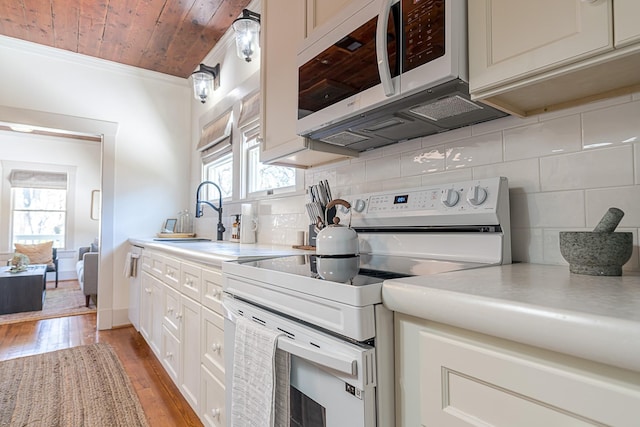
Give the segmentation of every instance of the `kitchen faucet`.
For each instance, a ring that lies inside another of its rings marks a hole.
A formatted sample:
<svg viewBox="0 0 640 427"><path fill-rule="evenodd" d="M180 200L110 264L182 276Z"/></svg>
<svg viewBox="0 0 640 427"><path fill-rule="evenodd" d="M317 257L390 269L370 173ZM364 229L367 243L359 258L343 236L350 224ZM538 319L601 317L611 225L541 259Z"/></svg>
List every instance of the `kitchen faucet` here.
<svg viewBox="0 0 640 427"><path fill-rule="evenodd" d="M217 236L217 240L219 241L223 240L223 233L225 229L222 222L222 193L220 187L212 181L203 181L198 187L196 193L196 210L195 217L200 218L203 214L203 212L201 204L205 204L208 205L216 211L218 212ZM201 188L206 184L210 184L217 188L219 195L219 206L217 207L208 201L200 199L200 194Z"/></svg>

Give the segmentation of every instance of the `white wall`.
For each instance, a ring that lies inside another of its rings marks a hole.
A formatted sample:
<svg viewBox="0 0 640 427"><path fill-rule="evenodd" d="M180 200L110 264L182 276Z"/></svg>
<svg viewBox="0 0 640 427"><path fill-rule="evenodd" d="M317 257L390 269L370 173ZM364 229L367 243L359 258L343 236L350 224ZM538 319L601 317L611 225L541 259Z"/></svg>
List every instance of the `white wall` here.
<svg viewBox="0 0 640 427"><path fill-rule="evenodd" d="M62 128L106 135L102 146L103 196L103 213L101 227L101 259L99 301L99 329L127 323L128 284L122 274L129 236L153 236L167 217L173 217L187 203L186 184L189 178L191 130L190 123L191 112L190 91L187 80L100 60L0 36L0 121L14 122L18 119L31 124L55 127L57 121Z"/></svg>

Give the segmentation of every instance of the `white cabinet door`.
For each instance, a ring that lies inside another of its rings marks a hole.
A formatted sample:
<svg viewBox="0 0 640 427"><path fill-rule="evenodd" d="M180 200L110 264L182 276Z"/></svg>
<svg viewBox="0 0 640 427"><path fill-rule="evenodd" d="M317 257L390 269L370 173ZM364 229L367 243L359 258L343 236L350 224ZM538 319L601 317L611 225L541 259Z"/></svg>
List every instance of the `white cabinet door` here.
<svg viewBox="0 0 640 427"><path fill-rule="evenodd" d="M161 359L161 345L163 326L163 297L165 285L155 277L152 277L151 284L151 315L150 335L148 341L151 348L159 359Z"/></svg>
<svg viewBox="0 0 640 427"><path fill-rule="evenodd" d="M305 36L305 23L306 9L304 1L270 0L262 4L261 29L261 140L260 162L305 167L318 165L345 158L345 154L334 154L335 152L348 151L341 147L316 141L311 143L318 151L308 149L307 141L296 134L298 95L298 80L297 53Z"/></svg>
<svg viewBox="0 0 640 427"><path fill-rule="evenodd" d="M335 16L339 14L342 9L354 0L307 0L307 35L311 33L316 28L322 25Z"/></svg>
<svg viewBox="0 0 640 427"><path fill-rule="evenodd" d="M161 333L161 354L160 359L162 364L174 383L178 384L180 376L181 357L180 342L169 330L166 326L162 326Z"/></svg>
<svg viewBox="0 0 640 427"><path fill-rule="evenodd" d="M152 282L155 278L147 271L142 271L141 276L140 310L140 332L148 343L151 335L152 315L153 311L152 302Z"/></svg>
<svg viewBox="0 0 640 427"><path fill-rule="evenodd" d="M225 389L224 384L215 377L212 373L208 371L206 367L202 366L201 384L202 398L201 419L204 425L210 427L226 427L225 404Z"/></svg>
<svg viewBox="0 0 640 427"><path fill-rule="evenodd" d="M262 5L261 77L262 87L261 132L262 136L261 161L264 162L275 158L290 146L294 152L296 147L301 147L303 142L301 137L296 134L297 108L297 69L296 58L298 47L305 35L305 4L301 1L292 2L288 0L270 0Z"/></svg>
<svg viewBox="0 0 640 427"><path fill-rule="evenodd" d="M625 427L635 426L640 418L640 373L628 371L549 351L414 318L396 313L396 355L399 426L431 425L441 427L467 427L471 426L520 427L556 426L560 427L606 425Z"/></svg>
<svg viewBox="0 0 640 427"><path fill-rule="evenodd" d="M196 413L200 412L199 404L200 406L201 369L200 331L201 321L201 305L193 300L183 295L180 300L181 307L180 308L181 315L180 320L181 357L182 371L179 388L184 396Z"/></svg>
<svg viewBox="0 0 640 427"><path fill-rule="evenodd" d="M635 43L640 42L640 1L636 0L614 0L615 44L616 47L623 47Z"/></svg>
<svg viewBox="0 0 640 427"><path fill-rule="evenodd" d="M225 365L224 352L224 320L221 315L203 307L202 311L201 350L202 356L201 361L203 365L222 380L224 380Z"/></svg>
<svg viewBox="0 0 640 427"><path fill-rule="evenodd" d="M169 286L165 286L162 301L163 323L167 329L177 337L179 337L180 317L181 316L180 309L180 293L171 287Z"/></svg>
<svg viewBox="0 0 640 427"><path fill-rule="evenodd" d="M470 89L471 93L500 85L584 59L613 49L613 21L611 0L586 1L570 0L475 0L468 3Z"/></svg>

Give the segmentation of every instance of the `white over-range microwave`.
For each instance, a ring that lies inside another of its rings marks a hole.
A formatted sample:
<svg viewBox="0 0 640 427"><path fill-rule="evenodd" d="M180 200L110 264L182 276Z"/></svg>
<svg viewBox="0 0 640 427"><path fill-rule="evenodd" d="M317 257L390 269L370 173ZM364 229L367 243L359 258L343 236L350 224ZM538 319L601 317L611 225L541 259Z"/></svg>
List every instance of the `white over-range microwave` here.
<svg viewBox="0 0 640 427"><path fill-rule="evenodd" d="M297 133L308 138L352 149L359 152L404 140L432 134L501 117L506 114L489 106L469 99L468 87L467 34L467 2L463 0L355 0L338 15L310 35L298 53L298 110Z"/></svg>

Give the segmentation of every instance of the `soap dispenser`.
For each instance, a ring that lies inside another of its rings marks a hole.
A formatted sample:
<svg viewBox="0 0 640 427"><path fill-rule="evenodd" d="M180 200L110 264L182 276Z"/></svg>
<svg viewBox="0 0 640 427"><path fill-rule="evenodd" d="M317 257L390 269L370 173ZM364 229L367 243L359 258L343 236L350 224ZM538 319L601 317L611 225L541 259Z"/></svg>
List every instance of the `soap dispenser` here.
<svg viewBox="0 0 640 427"><path fill-rule="evenodd" d="M236 215L235 216L235 220L233 224L232 223L232 228L230 241L233 242L239 242L240 240L240 215L238 214Z"/></svg>

